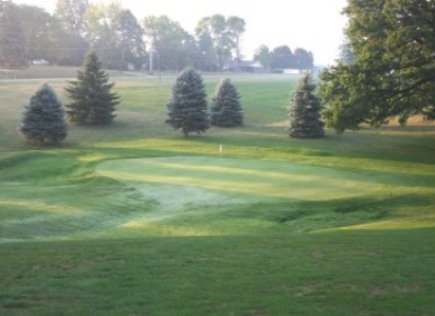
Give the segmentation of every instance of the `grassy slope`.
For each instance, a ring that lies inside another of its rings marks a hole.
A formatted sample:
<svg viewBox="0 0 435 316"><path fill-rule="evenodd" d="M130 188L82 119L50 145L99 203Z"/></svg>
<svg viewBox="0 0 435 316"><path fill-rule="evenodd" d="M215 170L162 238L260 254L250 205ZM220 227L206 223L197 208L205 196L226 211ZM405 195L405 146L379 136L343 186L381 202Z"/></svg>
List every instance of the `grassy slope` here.
<svg viewBox="0 0 435 316"><path fill-rule="evenodd" d="M393 127L330 136L324 140L300 141L287 138L282 124L291 82L273 77L236 78L244 102L247 125L237 130L213 129L203 136L184 139L161 123L164 119L164 104L169 96L171 78L162 84L148 81L121 81L116 87L124 99L115 125L101 129L72 127L68 142L60 149L33 150L26 147L15 132L22 104L40 82L0 82L0 231L2 259L0 263L0 314L12 315L143 314L236 314L259 315L296 314L364 315L371 314L399 315L430 314L434 311L435 279L433 245L435 238L435 151L433 126L415 126L403 129ZM208 90L212 91L216 78L209 78ZM64 82L56 81L55 88L60 92ZM220 144L224 144L224 154L217 152Z"/></svg>

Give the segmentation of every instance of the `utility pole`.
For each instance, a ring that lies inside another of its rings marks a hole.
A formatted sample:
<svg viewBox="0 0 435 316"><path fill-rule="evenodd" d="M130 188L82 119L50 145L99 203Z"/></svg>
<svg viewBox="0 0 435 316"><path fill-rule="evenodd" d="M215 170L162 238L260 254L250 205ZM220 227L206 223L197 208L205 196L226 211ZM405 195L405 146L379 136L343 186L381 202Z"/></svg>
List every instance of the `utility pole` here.
<svg viewBox="0 0 435 316"><path fill-rule="evenodd" d="M155 52L153 47L151 47L149 57L149 70L150 74L152 74L154 69L153 70L154 66L154 52Z"/></svg>

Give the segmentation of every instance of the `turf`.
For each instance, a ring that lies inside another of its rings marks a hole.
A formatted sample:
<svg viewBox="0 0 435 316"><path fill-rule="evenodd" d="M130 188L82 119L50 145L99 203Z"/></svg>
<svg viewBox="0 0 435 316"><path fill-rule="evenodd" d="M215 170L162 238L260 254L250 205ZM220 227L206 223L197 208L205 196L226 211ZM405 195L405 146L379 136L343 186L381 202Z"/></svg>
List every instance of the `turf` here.
<svg viewBox="0 0 435 316"><path fill-rule="evenodd" d="M327 139L303 141L289 139L285 127L285 110L295 78L278 76L238 76L232 79L241 91L247 125L236 129L213 128L204 135L184 138L164 124L166 104L174 77L166 77L160 82L153 79L119 79L116 88L123 99L114 125L106 128L71 127L69 139L61 148L29 148L16 132L23 104L42 80L0 81L0 314L9 315L241 315L380 315L432 315L435 311L435 254L432 249L435 239L435 126L418 122L406 128L391 126L380 129L367 129L338 136L329 130ZM207 90L211 93L220 77L206 76ZM54 87L61 96L65 80L55 80Z"/></svg>

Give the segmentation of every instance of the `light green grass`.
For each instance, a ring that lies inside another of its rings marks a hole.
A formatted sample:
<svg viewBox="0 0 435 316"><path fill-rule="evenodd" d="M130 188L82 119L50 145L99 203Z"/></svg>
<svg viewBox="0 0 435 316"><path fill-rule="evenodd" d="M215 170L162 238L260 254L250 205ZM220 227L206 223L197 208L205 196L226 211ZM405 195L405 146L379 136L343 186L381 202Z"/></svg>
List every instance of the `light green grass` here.
<svg viewBox="0 0 435 316"><path fill-rule="evenodd" d="M433 247L435 240L435 129L433 125L369 129L337 136L329 130L327 138L319 140L296 140L288 138L284 125L286 109L294 79L281 76L238 76L232 79L239 87L245 111L246 126L235 129L212 128L205 135L186 138L163 124L173 76L166 76L160 83L155 78L118 80L116 88L123 100L114 125L105 128L71 127L68 140L59 148L30 149L16 132L23 104L43 80L0 81L0 314L10 315L321 315L432 315L434 310L435 280ZM206 76L207 89L211 94L220 76ZM55 80L54 89L63 97L64 80Z"/></svg>

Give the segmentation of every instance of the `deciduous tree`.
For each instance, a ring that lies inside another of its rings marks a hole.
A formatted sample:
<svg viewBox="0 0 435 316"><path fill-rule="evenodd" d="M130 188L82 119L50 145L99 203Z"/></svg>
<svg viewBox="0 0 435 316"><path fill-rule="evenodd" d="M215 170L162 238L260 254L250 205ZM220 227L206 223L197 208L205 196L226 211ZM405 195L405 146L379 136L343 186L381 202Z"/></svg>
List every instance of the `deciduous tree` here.
<svg viewBox="0 0 435 316"><path fill-rule="evenodd" d="M376 126L383 124L393 117L399 117L401 123L405 123L409 117L419 114L428 119L435 119L435 2L426 0L350 0L344 12L349 18L349 26L347 30L349 46L355 57L351 64L340 63L326 71L322 76L321 94L327 106L326 117L328 124L339 132L349 129L356 129L363 122Z"/></svg>
<svg viewBox="0 0 435 316"><path fill-rule="evenodd" d="M8 1L0 1L0 66L14 69L27 66L27 61L25 57L26 47L25 37L23 31L20 20L19 21L17 7L12 3Z"/></svg>
<svg viewBox="0 0 435 316"><path fill-rule="evenodd" d="M200 66L202 70L209 71L216 71L219 67L218 65L217 56L215 51L212 37L208 31L202 31L198 36L198 46L200 62Z"/></svg>
<svg viewBox="0 0 435 316"><path fill-rule="evenodd" d="M256 61L260 62L262 66L266 69L270 69L271 67L271 53L269 48L265 45L261 45L256 51L253 59Z"/></svg>
<svg viewBox="0 0 435 316"><path fill-rule="evenodd" d="M88 0L58 0L56 4L56 9L55 14L59 19L62 23L64 27L67 31L76 35L82 36L84 34L86 25L84 17L87 10L89 6Z"/></svg>
<svg viewBox="0 0 435 316"><path fill-rule="evenodd" d="M172 20L166 16L147 16L144 21L144 30L146 36L151 43L152 47L156 53L160 66L164 69L179 70L185 66L183 56L185 52L185 42L190 40L190 35L183 29L179 23Z"/></svg>
<svg viewBox="0 0 435 316"><path fill-rule="evenodd" d="M112 27L114 32L116 45L121 51L122 55L122 60L125 68L125 64L130 63L134 65L136 69L140 69L145 60L145 45L143 40L144 32L136 18L130 10L123 10L115 16L112 23Z"/></svg>
<svg viewBox="0 0 435 316"><path fill-rule="evenodd" d="M296 48L293 55L295 63L295 67L300 70L309 70L313 68L314 66L314 61L313 54L302 48Z"/></svg>
<svg viewBox="0 0 435 316"><path fill-rule="evenodd" d="M85 18L87 29L87 37L104 66L113 69L126 70L131 63L136 69L140 69L145 62L146 53L143 38L143 30L136 18L130 10L123 9L119 3L113 3L108 5L100 4L94 4L89 7L86 13Z"/></svg>
<svg viewBox="0 0 435 316"><path fill-rule="evenodd" d="M201 37L204 33L208 35L211 39L213 44L213 48L217 58L219 70L223 71L224 64L227 59L231 57L231 51L234 47L234 39L229 29L227 20L223 15L217 14L212 16L201 19L198 24L196 30L197 37Z"/></svg>
<svg viewBox="0 0 435 316"><path fill-rule="evenodd" d="M241 46L241 38L244 32L245 32L246 22L242 18L235 16L229 16L226 22L228 31L232 42L233 59L235 60L237 69L239 63L242 59Z"/></svg>
<svg viewBox="0 0 435 316"><path fill-rule="evenodd" d="M272 52L271 57L271 67L274 69L284 69L291 68L295 67L295 61L294 56L291 50L288 46L280 46L275 48Z"/></svg>

